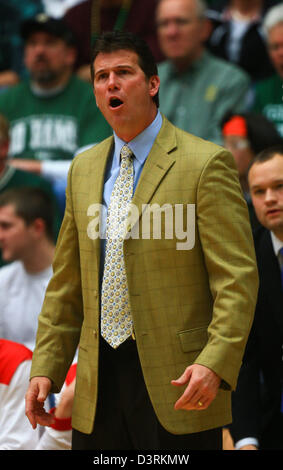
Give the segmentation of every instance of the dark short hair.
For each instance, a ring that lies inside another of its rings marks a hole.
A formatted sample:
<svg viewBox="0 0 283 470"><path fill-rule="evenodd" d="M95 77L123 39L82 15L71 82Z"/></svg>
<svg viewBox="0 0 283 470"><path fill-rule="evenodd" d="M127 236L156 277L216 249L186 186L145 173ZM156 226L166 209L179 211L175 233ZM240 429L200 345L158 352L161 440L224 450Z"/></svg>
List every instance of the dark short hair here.
<svg viewBox="0 0 283 470"><path fill-rule="evenodd" d="M102 34L94 40L94 43L91 56L91 77L94 82L94 61L99 53L109 53L121 50L128 50L136 53L138 57L138 62L145 75L148 79L154 75L158 75L157 65L153 55L147 43L139 36L130 32L118 31L112 31L110 32L106 32ZM153 100L158 108L159 104L159 94L157 93L153 98Z"/></svg>
<svg viewBox="0 0 283 470"><path fill-rule="evenodd" d="M39 188L29 187L18 187L7 190L0 194L0 208L11 204L15 207L15 211L18 217L22 218L27 226L31 224L38 218L43 220L45 224L45 232L47 237L52 241L54 237L53 231L54 217L54 208L52 199L45 191Z"/></svg>
<svg viewBox="0 0 283 470"><path fill-rule="evenodd" d="M251 164L250 167L255 163L263 163L267 161L272 159L275 155L279 154L280 155L283 157L283 143L281 144L275 145L265 149L256 155Z"/></svg>

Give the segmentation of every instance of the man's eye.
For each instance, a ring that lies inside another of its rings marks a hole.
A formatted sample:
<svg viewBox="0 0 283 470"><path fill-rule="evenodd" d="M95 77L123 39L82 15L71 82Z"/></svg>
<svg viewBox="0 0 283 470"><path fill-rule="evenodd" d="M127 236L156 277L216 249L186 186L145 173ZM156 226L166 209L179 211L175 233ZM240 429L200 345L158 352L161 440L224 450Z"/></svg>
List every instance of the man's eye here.
<svg viewBox="0 0 283 470"><path fill-rule="evenodd" d="M101 74L97 76L97 80L102 80L106 79L107 75L106 77L106 74Z"/></svg>
<svg viewBox="0 0 283 470"><path fill-rule="evenodd" d="M254 193L256 195L264 194L262 193L265 192L261 189L257 189L259 190L255 190Z"/></svg>
<svg viewBox="0 0 283 470"><path fill-rule="evenodd" d="M171 20L162 20L157 22L157 27L160 28L164 28L162 29L168 28L172 22L175 26L180 27L186 26L192 22L192 20L185 18L176 18L176 19L169 21Z"/></svg>
<svg viewBox="0 0 283 470"><path fill-rule="evenodd" d="M269 47L270 51L276 51L278 50L280 46L279 45L275 43L276 44L270 44Z"/></svg>

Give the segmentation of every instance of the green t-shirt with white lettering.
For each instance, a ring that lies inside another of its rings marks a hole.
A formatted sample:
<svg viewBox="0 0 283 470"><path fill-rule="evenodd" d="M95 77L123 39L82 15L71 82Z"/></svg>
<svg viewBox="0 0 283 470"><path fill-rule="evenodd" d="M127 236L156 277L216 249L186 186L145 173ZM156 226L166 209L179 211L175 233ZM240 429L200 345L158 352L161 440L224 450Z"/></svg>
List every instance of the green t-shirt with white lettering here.
<svg viewBox="0 0 283 470"><path fill-rule="evenodd" d="M28 81L23 82L0 94L0 111L10 122L10 132L11 140L9 154L14 158L19 158L43 160L71 160L79 148L92 144L98 143L110 135L112 130L96 106L92 86L73 75L65 88L53 96L39 96L32 91Z"/></svg>
<svg viewBox="0 0 283 470"><path fill-rule="evenodd" d="M267 79L261 81L256 84L255 89L255 100L253 108L253 111L262 114L274 124L278 131L283 138L283 81L277 73L271 77Z"/></svg>

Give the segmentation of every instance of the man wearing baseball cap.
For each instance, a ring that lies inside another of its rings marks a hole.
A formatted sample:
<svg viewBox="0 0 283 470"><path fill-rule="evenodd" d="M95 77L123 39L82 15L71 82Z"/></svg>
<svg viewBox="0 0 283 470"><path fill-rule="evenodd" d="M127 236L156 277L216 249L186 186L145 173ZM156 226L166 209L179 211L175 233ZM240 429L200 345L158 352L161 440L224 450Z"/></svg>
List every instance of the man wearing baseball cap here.
<svg viewBox="0 0 283 470"><path fill-rule="evenodd" d="M43 13L39 13L35 18L30 18L23 23L21 29L21 34L24 40L27 40L29 36L35 32L44 31L55 36L56 37L60 38L66 42L66 44L76 46L76 40L74 35L65 22L60 19L50 17Z"/></svg>
<svg viewBox="0 0 283 470"><path fill-rule="evenodd" d="M13 159L12 164L20 168L50 176L59 174L62 167L64 176L71 160L79 148L99 142L110 134L110 128L96 106L91 85L79 79L74 73L74 66L77 56L76 42L73 34L63 20L51 18L44 14L40 14L22 24L21 33L24 40L24 61L29 74L29 80L24 81L0 95L0 112L9 120L11 127L11 140L9 154Z"/></svg>

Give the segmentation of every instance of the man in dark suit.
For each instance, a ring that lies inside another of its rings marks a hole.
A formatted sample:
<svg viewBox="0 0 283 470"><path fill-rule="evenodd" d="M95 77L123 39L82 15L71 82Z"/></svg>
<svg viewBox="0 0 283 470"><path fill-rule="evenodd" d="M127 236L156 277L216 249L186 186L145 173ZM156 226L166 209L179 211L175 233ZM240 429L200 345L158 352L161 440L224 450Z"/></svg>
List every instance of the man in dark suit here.
<svg viewBox="0 0 283 470"><path fill-rule="evenodd" d="M255 243L260 281L258 298L254 322L246 348L243 364L240 372L237 389L233 396L233 421L231 432L234 439L236 448L247 449L283 449L283 431L282 394L283 372L282 352L283 336L283 145L265 150L258 155L250 168L248 177L252 200L258 218L262 225L255 233Z"/></svg>

